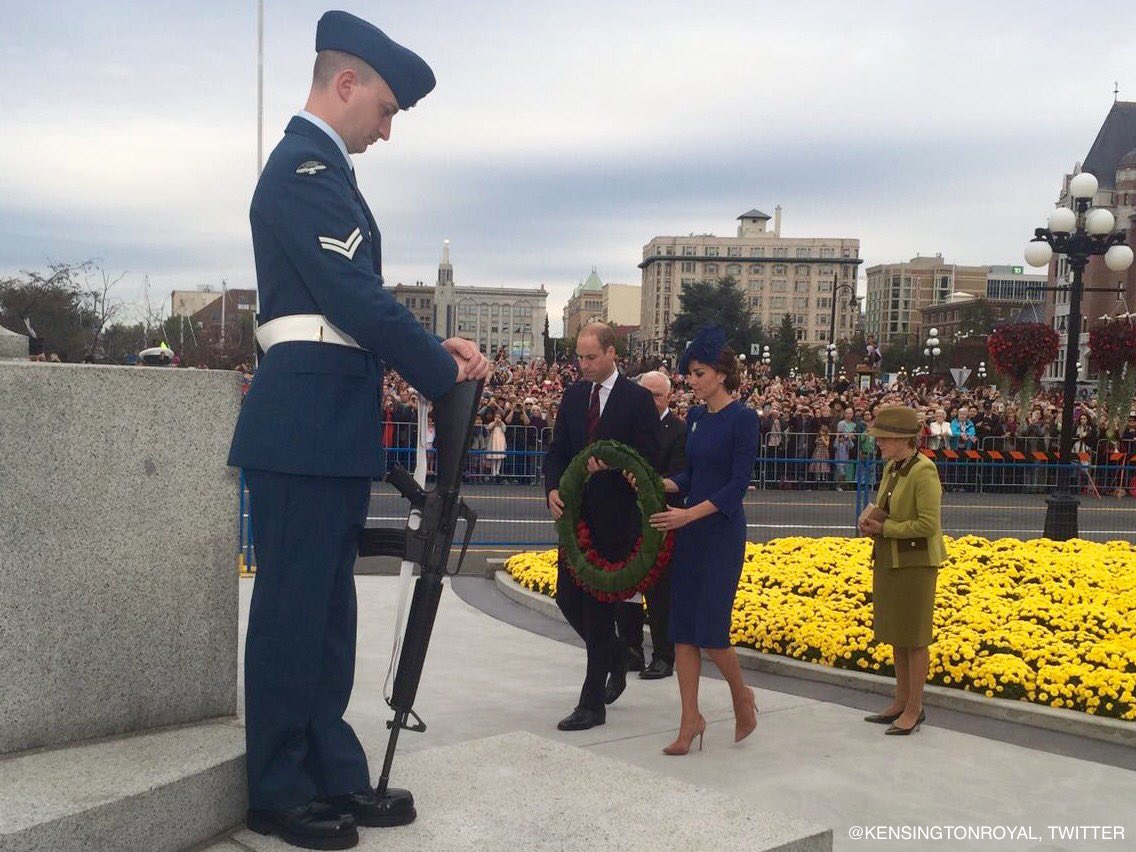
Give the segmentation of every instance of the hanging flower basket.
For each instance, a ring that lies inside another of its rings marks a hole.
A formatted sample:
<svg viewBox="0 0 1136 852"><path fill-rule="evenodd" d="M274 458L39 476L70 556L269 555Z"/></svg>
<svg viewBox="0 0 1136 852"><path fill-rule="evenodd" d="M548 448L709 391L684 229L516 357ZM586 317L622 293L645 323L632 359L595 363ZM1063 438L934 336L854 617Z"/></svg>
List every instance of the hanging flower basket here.
<svg viewBox="0 0 1136 852"><path fill-rule="evenodd" d="M1136 394L1136 325L1129 318L1105 321L1092 328L1089 333L1090 367L1098 372L1098 398L1104 410L1102 421L1108 430L1119 431L1133 405Z"/></svg>
<svg viewBox="0 0 1136 852"><path fill-rule="evenodd" d="M988 338L987 345L989 356L997 372L1001 375L1007 394L1020 393L1023 399L1029 399L1046 366L1057 357L1060 343L1057 333L1047 325L1040 323L1014 323L997 328Z"/></svg>
<svg viewBox="0 0 1136 852"><path fill-rule="evenodd" d="M660 475L632 448L616 441L604 440L589 445L574 458L560 478L559 493L564 503L564 512L557 524L562 552L574 581L584 590L601 601L624 600L654 584L669 563L673 546L673 533L664 534L650 525L649 516L666 509L664 486ZM609 561L593 549L590 530L582 519L583 487L588 477L587 462L593 456L611 468L632 474L636 483L636 497L641 518L641 531L630 554L621 561Z"/></svg>

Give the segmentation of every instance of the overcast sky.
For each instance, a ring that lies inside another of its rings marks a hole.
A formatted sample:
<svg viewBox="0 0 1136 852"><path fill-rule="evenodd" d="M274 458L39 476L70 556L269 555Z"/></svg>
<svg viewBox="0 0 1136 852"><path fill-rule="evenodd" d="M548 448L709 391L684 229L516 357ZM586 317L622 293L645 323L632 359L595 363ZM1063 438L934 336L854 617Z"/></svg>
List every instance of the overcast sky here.
<svg viewBox="0 0 1136 852"><path fill-rule="evenodd" d="M1062 175L1086 154L1120 84L1122 99L1136 100L1136 55L1129 26L1055 2L686 2L419 0L412 3L341 3L425 57L439 78L436 91L394 122L392 139L355 158L361 186L382 228L387 283L434 280L443 239L450 239L457 284L546 286L554 334L569 290L595 266L603 280L638 284L642 246L656 234L734 233L739 212L784 206L784 236L859 238L866 266L937 252L958 263L1018 263L1024 243L1055 201ZM0 40L0 274L93 258L112 274L126 273L118 293L137 303L148 275L155 305L173 289L220 283L249 288L255 281L247 212L256 176L256 0L46 0L6 5ZM265 156L306 97L322 1L265 0Z"/></svg>

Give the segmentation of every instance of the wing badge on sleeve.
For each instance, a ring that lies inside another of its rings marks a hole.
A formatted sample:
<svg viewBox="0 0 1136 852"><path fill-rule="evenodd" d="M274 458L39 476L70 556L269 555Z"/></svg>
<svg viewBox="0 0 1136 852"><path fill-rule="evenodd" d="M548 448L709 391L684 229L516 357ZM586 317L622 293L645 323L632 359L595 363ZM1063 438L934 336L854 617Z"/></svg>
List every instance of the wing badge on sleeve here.
<svg viewBox="0 0 1136 852"><path fill-rule="evenodd" d="M325 236L319 236L318 238L321 248L325 250L340 254L350 260L352 259L363 239L359 228L357 228L344 240L339 240L333 237Z"/></svg>
<svg viewBox="0 0 1136 852"><path fill-rule="evenodd" d="M320 171L326 169L326 165L318 161L311 160L303 163L295 169L295 174L301 174L314 175Z"/></svg>

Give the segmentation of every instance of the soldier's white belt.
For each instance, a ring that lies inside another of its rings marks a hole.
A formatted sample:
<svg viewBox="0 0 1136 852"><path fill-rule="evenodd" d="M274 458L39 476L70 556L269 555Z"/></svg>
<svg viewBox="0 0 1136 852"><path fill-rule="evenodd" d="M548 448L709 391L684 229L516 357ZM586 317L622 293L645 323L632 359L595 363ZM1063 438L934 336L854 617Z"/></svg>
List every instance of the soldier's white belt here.
<svg viewBox="0 0 1136 852"><path fill-rule="evenodd" d="M296 341L329 343L359 349L363 349L352 337L336 327L324 315L287 315L272 320L259 326L256 331L256 338L262 350L266 352L275 344Z"/></svg>

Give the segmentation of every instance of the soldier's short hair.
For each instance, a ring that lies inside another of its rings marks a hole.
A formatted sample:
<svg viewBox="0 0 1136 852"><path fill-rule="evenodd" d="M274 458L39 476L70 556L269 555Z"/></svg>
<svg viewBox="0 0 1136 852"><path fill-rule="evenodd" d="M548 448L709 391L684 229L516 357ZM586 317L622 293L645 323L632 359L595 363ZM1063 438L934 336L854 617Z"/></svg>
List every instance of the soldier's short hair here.
<svg viewBox="0 0 1136 852"><path fill-rule="evenodd" d="M353 70L363 84L368 84L378 76L377 72L361 58L348 53L336 50L324 50L317 53L313 71L313 87L326 88L331 85L337 75L346 70Z"/></svg>

